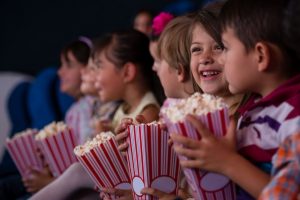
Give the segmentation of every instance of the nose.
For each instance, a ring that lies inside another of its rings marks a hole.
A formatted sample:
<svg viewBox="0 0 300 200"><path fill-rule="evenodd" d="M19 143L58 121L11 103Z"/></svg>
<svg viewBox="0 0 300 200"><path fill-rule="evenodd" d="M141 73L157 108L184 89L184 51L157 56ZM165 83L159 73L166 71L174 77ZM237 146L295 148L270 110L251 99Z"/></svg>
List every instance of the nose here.
<svg viewBox="0 0 300 200"><path fill-rule="evenodd" d="M200 60L200 64L204 65L208 65L214 63L214 59L212 55L212 52L206 52L201 56Z"/></svg>
<svg viewBox="0 0 300 200"><path fill-rule="evenodd" d="M58 70L57 73L60 78L63 76L64 72L64 67L65 66L61 65Z"/></svg>

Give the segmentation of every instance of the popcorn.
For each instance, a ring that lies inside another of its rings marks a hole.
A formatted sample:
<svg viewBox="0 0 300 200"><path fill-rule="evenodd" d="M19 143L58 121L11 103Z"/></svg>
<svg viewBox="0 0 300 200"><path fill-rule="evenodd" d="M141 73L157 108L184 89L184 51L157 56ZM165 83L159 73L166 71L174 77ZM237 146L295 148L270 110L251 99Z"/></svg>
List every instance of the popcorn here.
<svg viewBox="0 0 300 200"><path fill-rule="evenodd" d="M201 140L201 136L199 133L189 121L185 119L186 115L192 114L212 132L217 137L223 137L226 133L227 128L229 121L228 107L221 98L206 94L196 93L187 99L168 99L164 104L165 108L162 108L161 114L167 126L170 133L174 133L197 140ZM212 200L235 200L235 187L232 181L223 175L193 168L184 168L183 171L195 199ZM186 156L179 155L179 160L187 160Z"/></svg>
<svg viewBox="0 0 300 200"><path fill-rule="evenodd" d="M43 128L43 130L42 130L37 134L35 138L38 140L44 139L45 138L56 134L63 131L67 128L66 124L63 122L53 122Z"/></svg>
<svg viewBox="0 0 300 200"><path fill-rule="evenodd" d="M77 156L81 156L85 154L90 152L91 150L92 149L101 144L106 142L108 140L115 136L114 135L112 132L108 131L109 132L101 132L101 133L96 135L93 139L86 142L85 144L75 147L74 152Z"/></svg>
<svg viewBox="0 0 300 200"><path fill-rule="evenodd" d="M186 115L190 114L199 115L205 115L209 113L214 111L223 109L226 105L222 98L217 97L207 94L194 93L192 96L186 99L182 99L170 100L169 101L167 106L162 108L161 113L161 114L166 116L172 123L181 122L183 121L186 116Z"/></svg>
<svg viewBox="0 0 300 200"><path fill-rule="evenodd" d="M29 129L29 128L25 130L20 132L15 133L15 135L11 138L7 138L6 141L9 141L17 139L24 136L31 135L32 133L36 134L37 130L35 129Z"/></svg>
<svg viewBox="0 0 300 200"><path fill-rule="evenodd" d="M56 177L63 173L65 169L66 169L73 163L77 161L76 157L73 152L74 147L78 144L78 139L72 130L65 123L61 122L54 122L44 127L35 137L37 143L43 154L46 160L53 175Z"/></svg>

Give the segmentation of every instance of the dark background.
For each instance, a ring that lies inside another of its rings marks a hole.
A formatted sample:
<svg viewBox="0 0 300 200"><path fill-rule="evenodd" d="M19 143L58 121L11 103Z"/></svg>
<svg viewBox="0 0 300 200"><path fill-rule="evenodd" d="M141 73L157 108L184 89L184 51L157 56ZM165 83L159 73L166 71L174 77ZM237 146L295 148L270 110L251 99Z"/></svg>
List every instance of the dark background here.
<svg viewBox="0 0 300 200"><path fill-rule="evenodd" d="M16 71L34 75L44 68L51 66L59 66L59 54L62 47L67 43L81 36L94 37L104 32L113 30L131 27L134 16L138 10L145 8L150 9L157 12L165 9L172 4L176 3L176 1L170 0L18 0L0 0L0 71ZM190 0L195 6L201 7L201 0L196 1Z"/></svg>

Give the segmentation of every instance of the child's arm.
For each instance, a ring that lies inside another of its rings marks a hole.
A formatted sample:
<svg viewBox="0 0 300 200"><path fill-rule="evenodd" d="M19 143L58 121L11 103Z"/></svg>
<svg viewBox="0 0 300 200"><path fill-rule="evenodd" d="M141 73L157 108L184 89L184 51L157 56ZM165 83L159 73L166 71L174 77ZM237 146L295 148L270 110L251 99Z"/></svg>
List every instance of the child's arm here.
<svg viewBox="0 0 300 200"><path fill-rule="evenodd" d="M223 174L228 177L256 198L258 197L262 190L269 181L269 176L261 170L256 167L251 163L236 152L235 147L236 140L235 137L235 129L236 125L232 119L226 135L222 138L218 139L200 122L193 116L188 116L187 119L197 130L201 135L202 140L198 141L175 134L171 134L171 137L175 144L179 143L184 145L174 145L174 148L177 153L185 156L191 159L181 162L182 167L198 168Z"/></svg>
<svg viewBox="0 0 300 200"><path fill-rule="evenodd" d="M260 200L269 199L275 200L276 199L297 199L297 195L299 194L300 190L299 186L300 184L300 134L298 133L285 139L284 143L280 147L278 151L274 157L274 163L272 171L272 178L270 182L264 190L259 198Z"/></svg>
<svg viewBox="0 0 300 200"><path fill-rule="evenodd" d="M55 179L51 174L51 173L48 167L44 167L42 170L30 169L29 169L27 177L22 179L23 183L26 188L27 192L34 193L38 191L51 182Z"/></svg>

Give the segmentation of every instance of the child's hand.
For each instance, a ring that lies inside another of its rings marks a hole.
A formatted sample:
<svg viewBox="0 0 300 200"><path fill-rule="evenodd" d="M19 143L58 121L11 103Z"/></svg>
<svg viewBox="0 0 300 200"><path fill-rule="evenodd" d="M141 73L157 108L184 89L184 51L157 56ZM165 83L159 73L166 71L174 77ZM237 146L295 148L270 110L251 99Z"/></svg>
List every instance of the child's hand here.
<svg viewBox="0 0 300 200"><path fill-rule="evenodd" d="M22 179L23 182L25 187L26 187L27 192L34 193L38 191L48 184L54 180L54 177L52 176L50 171L48 167L46 167L41 170L42 171L34 169L33 168L29 169L27 177Z"/></svg>
<svg viewBox="0 0 300 200"><path fill-rule="evenodd" d="M201 140L196 140L189 138L176 134L171 134L171 137L174 143L175 143L174 148L176 152L181 155L186 156L188 160L180 162L182 167L192 168L196 168L222 173L227 169L228 165L226 162L230 157L231 155L235 155L235 147L236 143L235 134L236 125L234 121L235 120L231 120L226 135L222 138L218 139L194 116L188 115L187 119L197 130L201 136ZM183 145L178 145L178 143L181 144Z"/></svg>
<svg viewBox="0 0 300 200"><path fill-rule="evenodd" d="M160 200L174 200L176 197L177 196L173 194L169 194L153 188L143 188L141 191L142 194L145 194L150 195L156 197Z"/></svg>
<svg viewBox="0 0 300 200"><path fill-rule="evenodd" d="M126 139L127 139L128 135L128 132L127 127L130 125L135 124L132 118L123 118L119 126L116 128L115 133L116 131L116 136L115 138L118 144L118 149L121 151L126 151L128 147L128 143ZM140 115L137 115L135 119L137 123L145 123L145 119L144 116Z"/></svg>
<svg viewBox="0 0 300 200"><path fill-rule="evenodd" d="M110 120L101 120L96 119L92 120L92 128L94 129L94 133L97 134L101 132L112 131L112 127L111 122Z"/></svg>
<svg viewBox="0 0 300 200"><path fill-rule="evenodd" d="M117 126L115 130L116 136L115 138L118 144L118 149L121 151L126 151L128 147L128 143L126 141L128 134L127 127L132 124L133 124L133 119L131 118L124 118L119 125L120 126Z"/></svg>
<svg viewBox="0 0 300 200"><path fill-rule="evenodd" d="M112 199L105 194L114 195L118 198L115 199L122 200L132 200L133 198L132 194L132 190L126 190L111 188L113 189L109 188L104 188L100 189L102 190L100 194L100 198L104 200L110 200Z"/></svg>

